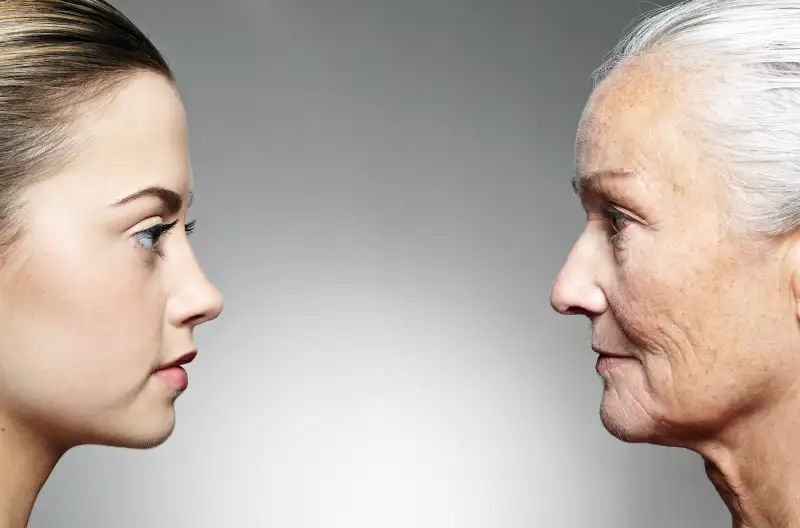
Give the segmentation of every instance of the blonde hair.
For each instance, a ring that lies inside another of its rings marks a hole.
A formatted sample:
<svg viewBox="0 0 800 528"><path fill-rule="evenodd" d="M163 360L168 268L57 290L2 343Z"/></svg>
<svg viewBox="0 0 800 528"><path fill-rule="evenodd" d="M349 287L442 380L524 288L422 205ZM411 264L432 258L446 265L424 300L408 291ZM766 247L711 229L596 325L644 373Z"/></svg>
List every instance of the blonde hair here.
<svg viewBox="0 0 800 528"><path fill-rule="evenodd" d="M16 218L19 211L19 194L27 186L53 172L75 153L75 134L70 133L79 117L81 104L96 99L101 93L109 91L135 73L143 71L155 72L174 82L173 73L163 57L148 38L126 17L104 0L0 0L0 235L0 244L9 245L21 233L22 223Z"/></svg>

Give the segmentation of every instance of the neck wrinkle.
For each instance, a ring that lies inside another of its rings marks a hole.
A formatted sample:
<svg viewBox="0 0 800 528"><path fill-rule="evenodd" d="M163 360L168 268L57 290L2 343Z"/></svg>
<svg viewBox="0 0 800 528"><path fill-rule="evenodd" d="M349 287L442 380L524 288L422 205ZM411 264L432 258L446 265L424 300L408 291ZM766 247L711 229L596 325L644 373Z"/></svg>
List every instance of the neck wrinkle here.
<svg viewBox="0 0 800 528"><path fill-rule="evenodd" d="M794 393L768 409L763 409L740 419L712 437L685 446L701 455L705 462L707 475L730 512L733 528L800 528L800 398Z"/></svg>

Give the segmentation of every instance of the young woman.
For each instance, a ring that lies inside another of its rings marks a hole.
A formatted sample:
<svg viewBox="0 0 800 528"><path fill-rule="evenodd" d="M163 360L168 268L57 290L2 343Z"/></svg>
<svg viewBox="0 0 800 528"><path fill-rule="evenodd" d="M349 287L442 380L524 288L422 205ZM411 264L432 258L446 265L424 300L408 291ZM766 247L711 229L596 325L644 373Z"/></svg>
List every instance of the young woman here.
<svg viewBox="0 0 800 528"><path fill-rule="evenodd" d="M184 111L169 67L154 45L126 18L103 0L33 0L0 2L0 527L26 527L35 499L60 457L73 446L91 444L146 448L166 441L174 426L174 400L187 386L186 372L179 366L192 360L196 352L192 332L195 327L218 316L222 308L221 296L200 271L187 238L194 224L186 219L192 185Z"/></svg>

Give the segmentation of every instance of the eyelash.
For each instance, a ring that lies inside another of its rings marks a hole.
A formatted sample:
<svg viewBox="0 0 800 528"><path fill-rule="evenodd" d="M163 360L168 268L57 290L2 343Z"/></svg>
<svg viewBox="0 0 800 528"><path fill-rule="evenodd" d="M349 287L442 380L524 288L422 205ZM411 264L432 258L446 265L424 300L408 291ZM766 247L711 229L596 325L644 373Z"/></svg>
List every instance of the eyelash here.
<svg viewBox="0 0 800 528"><path fill-rule="evenodd" d="M162 223L140 231L135 234L137 242L142 249L150 253L154 253L159 256L163 256L163 254L158 246L161 237L169 233L177 224L178 220L170 223ZM187 236L193 233L195 227L196 219L185 224L185 231ZM141 240L146 237L152 241L152 247L145 247Z"/></svg>

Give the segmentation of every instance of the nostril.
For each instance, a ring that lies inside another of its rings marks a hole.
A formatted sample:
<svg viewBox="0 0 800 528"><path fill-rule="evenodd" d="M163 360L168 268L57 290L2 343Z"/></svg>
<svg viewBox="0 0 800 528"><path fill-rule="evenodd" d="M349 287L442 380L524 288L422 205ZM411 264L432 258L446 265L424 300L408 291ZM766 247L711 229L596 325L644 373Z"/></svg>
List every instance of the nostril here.
<svg viewBox="0 0 800 528"><path fill-rule="evenodd" d="M574 307L568 307L570 308L560 309L556 309L556 310L560 315L567 316L580 315L584 314L584 311L578 308Z"/></svg>
<svg viewBox="0 0 800 528"><path fill-rule="evenodd" d="M591 312L585 309L578 307L573 306L562 312L564 315L569 316L580 315L588 317L592 316Z"/></svg>

